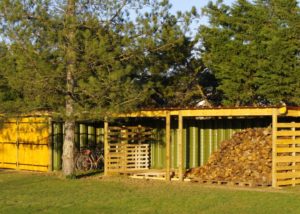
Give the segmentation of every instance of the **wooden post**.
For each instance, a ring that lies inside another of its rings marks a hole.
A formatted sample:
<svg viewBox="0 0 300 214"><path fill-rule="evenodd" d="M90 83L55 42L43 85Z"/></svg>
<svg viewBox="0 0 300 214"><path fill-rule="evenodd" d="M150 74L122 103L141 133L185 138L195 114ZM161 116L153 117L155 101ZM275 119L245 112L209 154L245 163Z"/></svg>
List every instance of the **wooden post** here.
<svg viewBox="0 0 300 214"><path fill-rule="evenodd" d="M293 143L291 146L293 147L291 148L295 148L296 146L295 140L296 140L295 132L296 130L295 126L295 122L290 123L294 126L291 128L293 133L292 137ZM295 186L296 184L296 180L295 176L293 176L292 181L293 181L292 186ZM292 155L293 157L296 156L296 152L292 152ZM292 165L294 167L296 166L296 162L293 162ZM295 174L296 170L295 171L295 167L292 171L293 174Z"/></svg>
<svg viewBox="0 0 300 214"><path fill-rule="evenodd" d="M183 181L184 177L183 156L183 137L182 139L183 133L183 118L181 113L179 110L178 121L178 160L179 164L178 165L179 171L178 176L179 174L179 180L182 181Z"/></svg>
<svg viewBox="0 0 300 214"><path fill-rule="evenodd" d="M277 136L277 109L274 109L272 115L272 187L277 187L277 181L276 170L276 166L277 148L276 144Z"/></svg>
<svg viewBox="0 0 300 214"><path fill-rule="evenodd" d="M170 139L171 141L170 134L170 124L171 122L170 113L171 112L167 111L166 116L166 181L170 181L171 177L170 176L170 142L171 144Z"/></svg>
<svg viewBox="0 0 300 214"><path fill-rule="evenodd" d="M108 155L109 151L108 134L108 123L107 118L105 118L104 123L104 175L107 176L108 174L108 159L109 161Z"/></svg>

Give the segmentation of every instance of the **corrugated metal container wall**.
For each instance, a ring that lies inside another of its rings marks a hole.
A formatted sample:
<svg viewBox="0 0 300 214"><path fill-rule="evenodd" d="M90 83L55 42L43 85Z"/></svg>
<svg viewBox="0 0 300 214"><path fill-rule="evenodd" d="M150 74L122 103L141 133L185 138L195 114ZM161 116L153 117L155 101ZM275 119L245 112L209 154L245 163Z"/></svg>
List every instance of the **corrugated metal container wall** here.
<svg viewBox="0 0 300 214"><path fill-rule="evenodd" d="M242 129L256 127L265 127L269 126L271 122L271 118L257 118L249 119L244 118L240 119L208 119L202 120L188 119L184 119L183 141L184 149L184 165L187 169L205 164L212 153L218 149L222 141L230 138L233 134L233 133ZM120 125L129 125L127 126L140 125L154 128L154 140L151 144L151 168L158 169L164 168L166 160L165 155L166 151L165 144L165 121L161 119L139 119L126 121L119 124L109 124L113 126ZM77 148L87 146L92 143L101 144L103 145L103 140L104 134L103 123L99 122L100 123L77 123L76 136ZM56 170L61 170L61 165L62 145L63 139L63 127L61 123L54 123L53 128L53 143L53 168ZM172 120L171 135L171 168L178 169L178 141L177 137L178 133L177 128L177 120Z"/></svg>
<svg viewBox="0 0 300 214"><path fill-rule="evenodd" d="M87 145L103 144L103 140L104 132L103 125L101 122L97 123L86 123L78 122L77 124L76 122L75 133L75 144L77 149L85 147L89 146ZM53 130L53 169L56 170L60 170L62 166L62 151L64 136L64 127L62 122L53 122L53 126L52 124Z"/></svg>
<svg viewBox="0 0 300 214"><path fill-rule="evenodd" d="M42 171L46 171L51 170L51 134L50 135L51 129L50 122L48 117L41 117L34 116L30 117L22 117L5 119L1 122L0 129L0 167L2 168L21 169L25 170Z"/></svg>
<svg viewBox="0 0 300 214"><path fill-rule="evenodd" d="M52 152L53 158L52 156L53 164L53 170L60 170L62 165L62 151L64 134L63 133L63 123L58 122L54 122L55 123L52 123L52 130L53 137L52 135L53 143L52 147L53 151L53 154Z"/></svg>
<svg viewBox="0 0 300 214"><path fill-rule="evenodd" d="M219 148L221 142L229 138L237 131L248 128L261 127L265 127L269 126L271 122L270 118L262 118L246 119L210 119L202 120L188 119L184 120L183 140L184 150L184 165L186 169L200 166L206 163L211 154ZM155 137L156 141L153 142L151 146L151 168L159 169L165 167L165 130L161 123L159 127L154 129ZM171 130L171 168L178 169L178 138L177 127L173 126ZM176 124L178 121L172 121L172 124Z"/></svg>

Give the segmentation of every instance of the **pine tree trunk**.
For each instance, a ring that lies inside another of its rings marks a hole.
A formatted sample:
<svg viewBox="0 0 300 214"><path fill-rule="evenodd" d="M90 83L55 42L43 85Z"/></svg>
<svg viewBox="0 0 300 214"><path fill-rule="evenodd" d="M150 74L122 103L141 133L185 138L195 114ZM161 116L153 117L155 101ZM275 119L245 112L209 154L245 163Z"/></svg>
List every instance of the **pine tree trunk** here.
<svg viewBox="0 0 300 214"><path fill-rule="evenodd" d="M75 65L76 61L75 42L75 30L76 32L75 23L75 0L68 0L66 15L66 48L66 87L67 91L66 98L66 104L65 108L66 112L65 127L65 137L63 145L63 153L62 157L63 161L63 165L62 166L64 175L69 176L74 174L75 167L74 161L75 147L74 143L75 135L75 129L74 108L74 104L73 97L75 84L74 79L74 73L76 68Z"/></svg>

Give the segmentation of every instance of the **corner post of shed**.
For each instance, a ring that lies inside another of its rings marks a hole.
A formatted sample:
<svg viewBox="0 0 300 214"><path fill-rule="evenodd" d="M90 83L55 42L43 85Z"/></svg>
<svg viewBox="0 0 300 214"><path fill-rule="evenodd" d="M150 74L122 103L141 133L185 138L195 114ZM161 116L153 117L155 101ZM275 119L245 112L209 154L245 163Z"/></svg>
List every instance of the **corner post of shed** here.
<svg viewBox="0 0 300 214"><path fill-rule="evenodd" d="M171 180L170 173L170 155L171 147L170 149L171 139L170 135L171 127L171 118L170 113L168 110L166 113L166 178L165 176L167 182Z"/></svg>
<svg viewBox="0 0 300 214"><path fill-rule="evenodd" d="M104 120L104 175L107 176L108 174L108 154L109 150L108 139L108 121L106 117Z"/></svg>
<svg viewBox="0 0 300 214"><path fill-rule="evenodd" d="M184 179L184 175L183 158L183 137L182 139L183 133L183 117L181 111L179 111L178 118L178 154L179 152L178 160L179 164L178 165L179 170L178 174L179 178L179 181L183 181Z"/></svg>
<svg viewBox="0 0 300 214"><path fill-rule="evenodd" d="M276 167L277 147L276 145L277 135L277 130L278 114L277 109L273 109L272 116L272 187L277 187Z"/></svg>

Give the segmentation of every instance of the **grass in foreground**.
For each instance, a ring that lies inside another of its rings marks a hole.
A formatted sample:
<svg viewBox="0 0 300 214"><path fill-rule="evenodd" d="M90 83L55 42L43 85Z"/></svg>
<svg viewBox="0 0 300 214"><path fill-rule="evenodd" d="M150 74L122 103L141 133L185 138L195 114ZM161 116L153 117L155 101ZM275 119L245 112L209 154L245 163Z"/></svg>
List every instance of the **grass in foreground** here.
<svg viewBox="0 0 300 214"><path fill-rule="evenodd" d="M279 190L274 190L269 188L259 189L248 189L205 186L197 184L185 183L169 183L158 181L135 180L124 178L106 178L100 179L98 175L87 179L67 180L55 175L49 175L24 172L4 171L0 171L0 213L113 213L224 213L239 213L243 214L252 213L270 213L274 214L279 213L300 213L300 188L290 188Z"/></svg>

